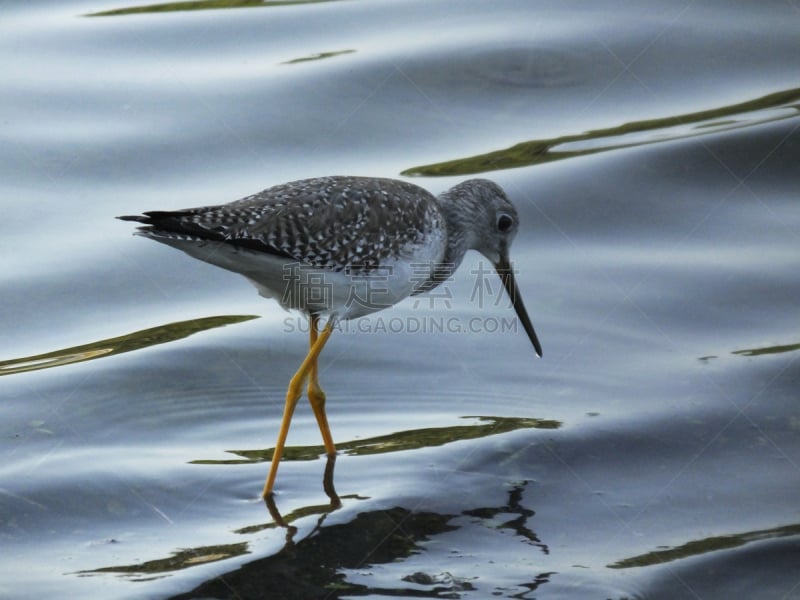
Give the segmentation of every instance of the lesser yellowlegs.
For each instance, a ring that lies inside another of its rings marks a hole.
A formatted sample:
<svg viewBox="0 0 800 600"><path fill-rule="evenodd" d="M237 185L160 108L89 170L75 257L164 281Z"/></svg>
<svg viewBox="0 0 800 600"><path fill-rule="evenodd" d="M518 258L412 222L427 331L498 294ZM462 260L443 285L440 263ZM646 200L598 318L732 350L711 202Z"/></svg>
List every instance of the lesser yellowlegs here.
<svg viewBox="0 0 800 600"><path fill-rule="evenodd" d="M156 211L118 218L145 223L136 233L182 250L193 257L245 276L256 286L262 296L276 298L285 308L302 310L310 319L310 350L288 386L282 421L263 495L271 495L293 413L306 380L308 397L329 456L336 454L325 411L325 395L318 381L317 359L338 321L367 315L392 305L409 296L433 289L449 278L469 249L476 249L492 262L539 357L543 352L519 294L509 259L509 248L519 225L517 210L498 185L486 179L474 179L458 184L436 198L422 187L393 179L335 176L296 181L282 184L227 204L172 211ZM319 331L320 317L327 317L327 324Z"/></svg>

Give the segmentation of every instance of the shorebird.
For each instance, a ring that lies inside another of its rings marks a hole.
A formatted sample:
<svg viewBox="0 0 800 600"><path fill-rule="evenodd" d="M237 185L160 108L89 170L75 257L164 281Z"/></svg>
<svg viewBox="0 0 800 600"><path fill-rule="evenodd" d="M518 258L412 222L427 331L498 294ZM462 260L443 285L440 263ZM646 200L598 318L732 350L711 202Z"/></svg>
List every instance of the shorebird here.
<svg viewBox="0 0 800 600"><path fill-rule="evenodd" d="M117 218L142 223L136 233L186 252L190 256L247 277L264 297L276 299L284 308L300 310L309 317L310 344L308 353L289 383L281 423L262 497L271 495L294 411L306 380L308 397L329 458L336 453L325 410L326 397L318 381L318 358L338 321L360 317L388 307L409 296L431 290L450 278L468 250L475 249L491 261L538 356L542 356L542 349L517 288L508 252L519 226L518 213L499 185L486 179L473 179L460 183L437 197L417 185L394 179L345 176L332 176L295 181L275 186L231 203L172 211L155 211ZM320 331L320 319L328 319Z"/></svg>

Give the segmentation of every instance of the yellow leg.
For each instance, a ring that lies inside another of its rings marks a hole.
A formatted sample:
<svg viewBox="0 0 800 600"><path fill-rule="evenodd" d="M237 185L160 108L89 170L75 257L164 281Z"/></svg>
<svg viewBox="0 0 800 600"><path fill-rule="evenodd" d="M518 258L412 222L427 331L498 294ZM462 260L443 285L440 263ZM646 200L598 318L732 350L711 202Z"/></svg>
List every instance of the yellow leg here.
<svg viewBox="0 0 800 600"><path fill-rule="evenodd" d="M262 494L264 498L268 497L272 492L278 468L285 444L294 410L302 392L302 386L312 367L316 362L319 355L332 332L333 323L329 321L321 333L317 336L315 330L315 342L311 347L306 357L297 371L290 381L288 388L282 420L272 459L270 470Z"/></svg>
<svg viewBox="0 0 800 600"><path fill-rule="evenodd" d="M321 433L327 456L335 455L336 450L327 420L325 409L326 396L319 383L318 378L318 365L316 357L312 363L309 372L309 381L307 391L309 400ZM318 329L319 317L313 314L310 321L310 347L314 347L318 338Z"/></svg>

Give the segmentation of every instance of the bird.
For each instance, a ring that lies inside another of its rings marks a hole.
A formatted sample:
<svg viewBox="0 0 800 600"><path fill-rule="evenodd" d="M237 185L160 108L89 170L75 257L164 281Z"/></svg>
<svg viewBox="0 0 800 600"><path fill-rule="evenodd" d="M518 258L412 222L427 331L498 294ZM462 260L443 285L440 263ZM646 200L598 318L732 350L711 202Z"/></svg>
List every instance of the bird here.
<svg viewBox="0 0 800 600"><path fill-rule="evenodd" d="M325 411L326 396L319 382L318 358L338 322L372 314L409 297L431 290L450 278L469 250L477 250L492 263L539 358L543 350L517 288L508 250L519 229L519 214L501 187L489 179L469 179L436 196L420 186L398 179L351 176L330 176L305 179L279 184L233 202L171 211L150 211L116 218L140 223L135 234L179 249L192 257L246 277L263 297L276 299L283 308L301 311L309 318L309 350L288 385L280 427L262 497L271 498L292 418L306 382L308 399L317 422L328 457L337 454Z"/></svg>

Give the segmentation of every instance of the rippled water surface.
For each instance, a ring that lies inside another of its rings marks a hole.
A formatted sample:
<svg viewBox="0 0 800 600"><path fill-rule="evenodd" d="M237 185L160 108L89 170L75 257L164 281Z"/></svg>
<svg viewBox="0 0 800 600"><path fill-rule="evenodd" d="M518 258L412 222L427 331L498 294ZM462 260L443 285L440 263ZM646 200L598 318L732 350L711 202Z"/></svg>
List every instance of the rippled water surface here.
<svg viewBox="0 0 800 600"><path fill-rule="evenodd" d="M359 0L142 4L37 0L3 5L0 23L0 257L0 544L0 596L10 598L508 598L649 599L800 598L800 208L800 6L795 2L487 2ZM258 297L245 280L138 237L114 215L226 202L284 181L332 173L405 178L438 193L471 175L492 178L506 188L523 221L512 251L520 287L545 349L538 360L481 257L470 254L443 293L414 298L334 332L319 364L339 459L327 465L315 421L306 403L298 408L272 506L258 500L283 408L283 393L307 346L307 327L299 318Z"/></svg>

